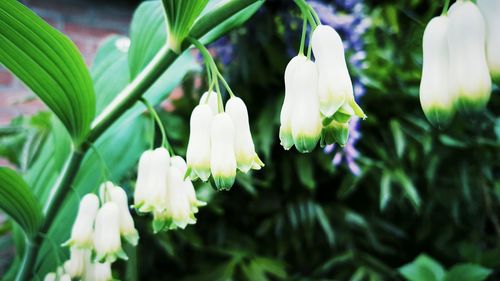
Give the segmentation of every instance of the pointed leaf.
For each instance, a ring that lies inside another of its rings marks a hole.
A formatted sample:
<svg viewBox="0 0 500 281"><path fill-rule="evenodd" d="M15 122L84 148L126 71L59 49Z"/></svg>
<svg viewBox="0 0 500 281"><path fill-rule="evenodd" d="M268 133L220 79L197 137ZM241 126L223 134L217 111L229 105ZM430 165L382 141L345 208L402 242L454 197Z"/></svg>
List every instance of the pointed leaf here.
<svg viewBox="0 0 500 281"><path fill-rule="evenodd" d="M90 128L90 124L94 117L95 111L95 98L91 79L81 55L74 44L70 40L16 0L1 0L0 5L0 62L27 85L34 93L38 95L59 118L76 141L81 141Z"/></svg>
<svg viewBox="0 0 500 281"><path fill-rule="evenodd" d="M444 268L436 261L425 254L421 254L412 262L400 268L399 269L400 273L409 281L442 281L445 274Z"/></svg>
<svg viewBox="0 0 500 281"><path fill-rule="evenodd" d="M482 281L486 279L493 271L489 269L476 264L458 264L460 265L453 266L446 275L443 281L453 281L457 280L464 281Z"/></svg>
<svg viewBox="0 0 500 281"><path fill-rule="evenodd" d="M28 236L35 234L42 220L42 215L41 208L39 203L32 193L27 184L19 174L10 168L4 167L0 167L0 209L4 210L14 221L20 225Z"/></svg>

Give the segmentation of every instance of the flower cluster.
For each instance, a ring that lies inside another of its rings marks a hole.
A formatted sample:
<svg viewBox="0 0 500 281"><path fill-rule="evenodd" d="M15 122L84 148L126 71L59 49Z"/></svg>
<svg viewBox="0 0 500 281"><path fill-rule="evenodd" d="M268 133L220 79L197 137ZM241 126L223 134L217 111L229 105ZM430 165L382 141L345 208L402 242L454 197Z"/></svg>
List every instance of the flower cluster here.
<svg viewBox="0 0 500 281"><path fill-rule="evenodd" d="M198 212L198 207L206 205L197 199L194 187L192 183L189 179L184 179L187 169L186 163L182 157L178 156L171 156L166 148L161 147L154 150L149 150L144 152L139 160L137 181L134 196L134 207L141 214L152 213L154 218L153 227L155 232L179 228L184 229L187 225L197 223L194 214Z"/></svg>
<svg viewBox="0 0 500 281"><path fill-rule="evenodd" d="M233 96L227 101L224 112L220 93L209 91L202 96L199 103L192 112L190 122L190 134L186 157L188 168L186 176L192 180L200 179L207 182L211 175L218 190L229 190L234 183L237 169L245 173L252 169L260 169L264 165L256 153L250 130L248 114L246 106L241 98Z"/></svg>
<svg viewBox="0 0 500 281"><path fill-rule="evenodd" d="M450 7L447 16L446 14L433 18L426 27L423 39L423 65L420 89L420 99L423 110L429 122L439 128L445 127L452 119L456 110L466 114L480 111L485 107L490 97L492 88L491 75L498 76L498 62L500 54L499 34L497 25L498 21L497 17L500 12L500 6L496 0L478 0L479 7L471 1L459 0Z"/></svg>
<svg viewBox="0 0 500 281"><path fill-rule="evenodd" d="M312 35L311 44L316 61L312 61L301 53L290 61L285 71L285 98L281 113L280 139L283 147L288 150L294 145L299 152L309 152L313 150L320 139L323 145L327 144L338 143L343 146L347 143L349 131L349 121L354 115L365 119L365 115L354 99L353 87L346 63L343 44L339 35L332 27L325 25L319 25L314 30Z"/></svg>
<svg viewBox="0 0 500 281"><path fill-rule="evenodd" d="M64 280L64 278L78 278L85 281L103 281L112 280L111 264L119 258L126 260L128 258L122 248L122 238L133 246L137 246L139 236L129 209L127 194L121 187L115 185L111 182L104 182L99 189L99 196L89 193L81 199L78 212L72 228L70 239L62 245L70 247L70 258L54 273L48 273L44 280Z"/></svg>

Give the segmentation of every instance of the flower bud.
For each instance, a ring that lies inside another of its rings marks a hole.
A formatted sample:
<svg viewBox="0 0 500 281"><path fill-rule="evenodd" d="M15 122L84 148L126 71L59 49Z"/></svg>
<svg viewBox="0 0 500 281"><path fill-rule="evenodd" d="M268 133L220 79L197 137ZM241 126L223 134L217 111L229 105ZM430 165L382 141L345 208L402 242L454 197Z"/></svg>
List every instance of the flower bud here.
<svg viewBox="0 0 500 281"><path fill-rule="evenodd" d="M121 247L120 231L119 222L120 218L119 213L119 208L117 204L111 201L104 204L98 212L96 218L95 224L94 247L96 254L96 261L114 262L118 257L126 260L127 258Z"/></svg>
<svg viewBox="0 0 500 281"><path fill-rule="evenodd" d="M294 82L292 85L295 89L295 99L292 120L292 135L295 147L300 152L304 153L312 151L315 147L320 137L322 127L321 124L321 118L319 108L318 91L318 84L317 69L315 63L308 60L299 63L299 66L293 77Z"/></svg>
<svg viewBox="0 0 500 281"><path fill-rule="evenodd" d="M246 173L252 168L258 170L265 166L256 153L250 129L248 113L246 106L241 98L233 97L226 102L226 113L229 114L233 122L235 130L235 137L234 141L235 147L235 152L238 169Z"/></svg>
<svg viewBox="0 0 500 281"><path fill-rule="evenodd" d="M70 250L70 259L64 263L64 271L69 274L71 278L82 277L85 271L86 260L90 260L91 251L87 249L80 249L73 247Z"/></svg>
<svg viewBox="0 0 500 281"><path fill-rule="evenodd" d="M138 242L139 236L137 231L131 214L129 208L127 195L123 189L118 186L114 186L111 182L111 186L108 191L111 201L116 203L119 208L119 216L120 218L119 223L120 229L120 233L131 245L136 246Z"/></svg>
<svg viewBox="0 0 500 281"><path fill-rule="evenodd" d="M285 95L283 104L280 115L280 125L279 136L281 144L285 150L289 150L293 145L293 141L291 125L291 121L293 114L294 103L296 98L295 97L296 88L292 86L295 73L302 63L308 59L302 55L298 55L291 59L287 66L285 70L284 78L285 88Z"/></svg>
<svg viewBox="0 0 500 281"><path fill-rule="evenodd" d="M211 142L211 127L213 116L213 112L208 104L201 104L195 107L191 115L190 126L190 133L186 156L188 167L188 175L191 180L199 178L203 181L207 181L210 176L210 164Z"/></svg>
<svg viewBox="0 0 500 281"><path fill-rule="evenodd" d="M63 244L63 246L69 246L81 248L86 248L90 249L93 244L92 239L94 222L99 206L99 200L97 196L93 194L89 193L82 198L80 202L78 213L72 228L71 237L68 241Z"/></svg>
<svg viewBox="0 0 500 281"><path fill-rule="evenodd" d="M473 3L469 1L461 1L456 3L454 9L449 15L448 39L450 59L450 67L452 92L459 111L465 113L477 112L484 108L490 97L492 85L488 67L486 60L485 35L485 25L484 20L477 6Z"/></svg>
<svg viewBox="0 0 500 281"><path fill-rule="evenodd" d="M198 207L201 207L206 205L206 203L197 199L195 190L192 182L188 179L184 179L183 184L184 189L190 203L192 213L197 213L198 211ZM183 158L179 156L175 156L171 158L171 166L174 168L178 169L183 176L186 173L187 169L187 165Z"/></svg>
<svg viewBox="0 0 500 281"><path fill-rule="evenodd" d="M428 24L424 32L423 41L423 66L420 87L420 100L422 108L429 122L438 128L442 128L448 125L454 114L453 97L450 88L450 70L447 34L449 24L449 20L447 16L440 16L432 19Z"/></svg>
<svg viewBox="0 0 500 281"><path fill-rule="evenodd" d="M204 93L200 99L199 105L200 104L208 104L211 109L212 109L213 115L216 115L218 112L218 93L213 91L209 92L208 91Z"/></svg>
<svg viewBox="0 0 500 281"><path fill-rule="evenodd" d="M151 212L155 210L162 212L166 203L167 181L167 169L170 164L170 156L168 152L165 148L157 148L157 149L144 152L139 161L138 175L134 197L135 207L138 211L144 213Z"/></svg>
<svg viewBox="0 0 500 281"><path fill-rule="evenodd" d="M226 113L219 113L214 117L211 130L211 155L210 162L211 172L218 190L229 190L234 183L236 174L237 164L234 149L234 126L231 117Z"/></svg>
<svg viewBox="0 0 500 281"><path fill-rule="evenodd" d="M338 33L332 27L325 25L319 25L313 32L311 44L315 56L318 69L318 92L320 103L320 109L323 116L327 118L332 116L346 103L351 107L356 115L362 118L366 118L366 116L361 108L357 104L354 98L352 81L349 74L345 57L344 48L342 41Z"/></svg>
<svg viewBox="0 0 500 281"><path fill-rule="evenodd" d="M478 0L477 3L484 17L486 25L486 55L490 73L495 83L500 84L500 15L500 1L496 0Z"/></svg>

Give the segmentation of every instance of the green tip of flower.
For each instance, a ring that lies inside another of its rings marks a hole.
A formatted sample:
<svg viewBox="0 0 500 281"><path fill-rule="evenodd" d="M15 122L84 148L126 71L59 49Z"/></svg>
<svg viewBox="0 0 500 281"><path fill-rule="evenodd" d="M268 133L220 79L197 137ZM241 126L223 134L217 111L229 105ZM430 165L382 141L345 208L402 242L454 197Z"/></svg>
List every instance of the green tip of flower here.
<svg viewBox="0 0 500 281"><path fill-rule="evenodd" d="M289 150L294 144L292 135L290 130L285 130L281 125L279 133L280 143L283 147L285 150Z"/></svg>
<svg viewBox="0 0 500 281"><path fill-rule="evenodd" d="M325 144L332 144L337 143L342 147L346 145L349 137L349 124L347 123L341 123L334 121L332 121L328 126L323 128L321 138L321 142Z"/></svg>
<svg viewBox="0 0 500 281"><path fill-rule="evenodd" d="M232 187L234 184L235 180L235 176L215 176L214 174L213 180L214 178L214 183L217 191L229 191Z"/></svg>
<svg viewBox="0 0 500 281"><path fill-rule="evenodd" d="M475 115L483 111L484 110L489 99L489 94L481 97L460 96L456 99L456 103L455 103L458 110L458 111L466 116Z"/></svg>
<svg viewBox="0 0 500 281"><path fill-rule="evenodd" d="M297 136L294 136L294 144L297 150L301 153L308 153L313 151L317 144L320 138L320 134L311 136L307 135L298 134Z"/></svg>
<svg viewBox="0 0 500 281"><path fill-rule="evenodd" d="M127 242L133 246L137 246L138 244L139 239L139 235L137 231L137 230L134 229L134 231L128 234L123 235L123 236Z"/></svg>
<svg viewBox="0 0 500 281"><path fill-rule="evenodd" d="M442 130L446 128L451 122L454 116L454 112L453 108L432 107L423 111L428 121L436 128L440 130Z"/></svg>
<svg viewBox="0 0 500 281"><path fill-rule="evenodd" d="M109 253L104 253L96 255L94 262L98 262L102 263L107 262L112 263L116 261L119 258L123 260L128 260L128 257L121 247L115 252Z"/></svg>
<svg viewBox="0 0 500 281"><path fill-rule="evenodd" d="M349 104L353 110L356 116L357 116L363 119L363 120L367 118L367 116L361 108L356 102L354 99L355 98L353 98L349 100Z"/></svg>

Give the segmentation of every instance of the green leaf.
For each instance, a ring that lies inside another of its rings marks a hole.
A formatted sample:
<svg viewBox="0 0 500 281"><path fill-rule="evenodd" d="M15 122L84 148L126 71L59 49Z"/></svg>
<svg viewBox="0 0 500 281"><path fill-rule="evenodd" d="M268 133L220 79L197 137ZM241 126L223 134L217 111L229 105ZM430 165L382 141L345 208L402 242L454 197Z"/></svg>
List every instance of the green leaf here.
<svg viewBox="0 0 500 281"><path fill-rule="evenodd" d="M194 23L205 7L209 0L184 0L180 1L176 0L162 0L168 24L168 36L167 43L174 52L179 53L182 42L188 35Z"/></svg>
<svg viewBox="0 0 500 281"><path fill-rule="evenodd" d="M405 195L410 201L414 207L416 211L420 211L419 210L421 204L421 200L417 190L410 179L408 177L404 172L399 170L395 174L395 180L396 180L400 183L403 188L404 193Z"/></svg>
<svg viewBox="0 0 500 281"><path fill-rule="evenodd" d="M482 281L486 279L493 271L489 269L476 264L467 263L463 264L456 265L451 268L446 275L443 281Z"/></svg>
<svg viewBox="0 0 500 281"><path fill-rule="evenodd" d="M386 170L386 171L383 172L380 184L380 205L379 203L380 210L385 210L386 207L391 197L391 181L392 176L390 172Z"/></svg>
<svg viewBox="0 0 500 281"><path fill-rule="evenodd" d="M4 210L15 222L19 224L28 236L31 236L35 234L39 227L42 219L42 211L39 203L30 190L28 185L19 174L10 168L4 167L0 167L0 209Z"/></svg>
<svg viewBox="0 0 500 281"><path fill-rule="evenodd" d="M406 144L404 135L402 131L400 123L396 120L394 119L390 121L390 126L393 136L396 149L396 151L398 158L401 158L404 152Z"/></svg>
<svg viewBox="0 0 500 281"><path fill-rule="evenodd" d="M420 254L414 261L399 268L399 272L409 281L442 281L445 275L445 271L443 267L436 261L430 257L424 254Z"/></svg>
<svg viewBox="0 0 500 281"><path fill-rule="evenodd" d="M314 178L314 174L313 165L311 158L304 155L299 155L296 159L296 169L298 177L300 181L303 185L309 189L314 189L316 186L316 182Z"/></svg>
<svg viewBox="0 0 500 281"><path fill-rule="evenodd" d="M0 62L37 94L45 103L59 118L76 141L80 142L89 130L95 113L95 98L91 78L86 68L81 55L74 44L68 38L48 24L18 1L12 0L1 0L0 5Z"/></svg>
<svg viewBox="0 0 500 281"><path fill-rule="evenodd" d="M263 5L265 1L261 0L263 1L258 1L246 7L218 25L209 32L204 36L202 37L200 41L205 44L209 44L228 32L244 23ZM203 25L205 20L209 20L211 13L222 5L226 4L231 1L217 0L212 0L208 4L193 28L195 29Z"/></svg>
<svg viewBox="0 0 500 281"><path fill-rule="evenodd" d="M133 16L131 24L131 32L130 30L131 43L129 53L129 65L131 78L136 77L139 72L148 64L165 43L167 39L167 29L162 5L161 1L150 1L144 2L138 7Z"/></svg>

